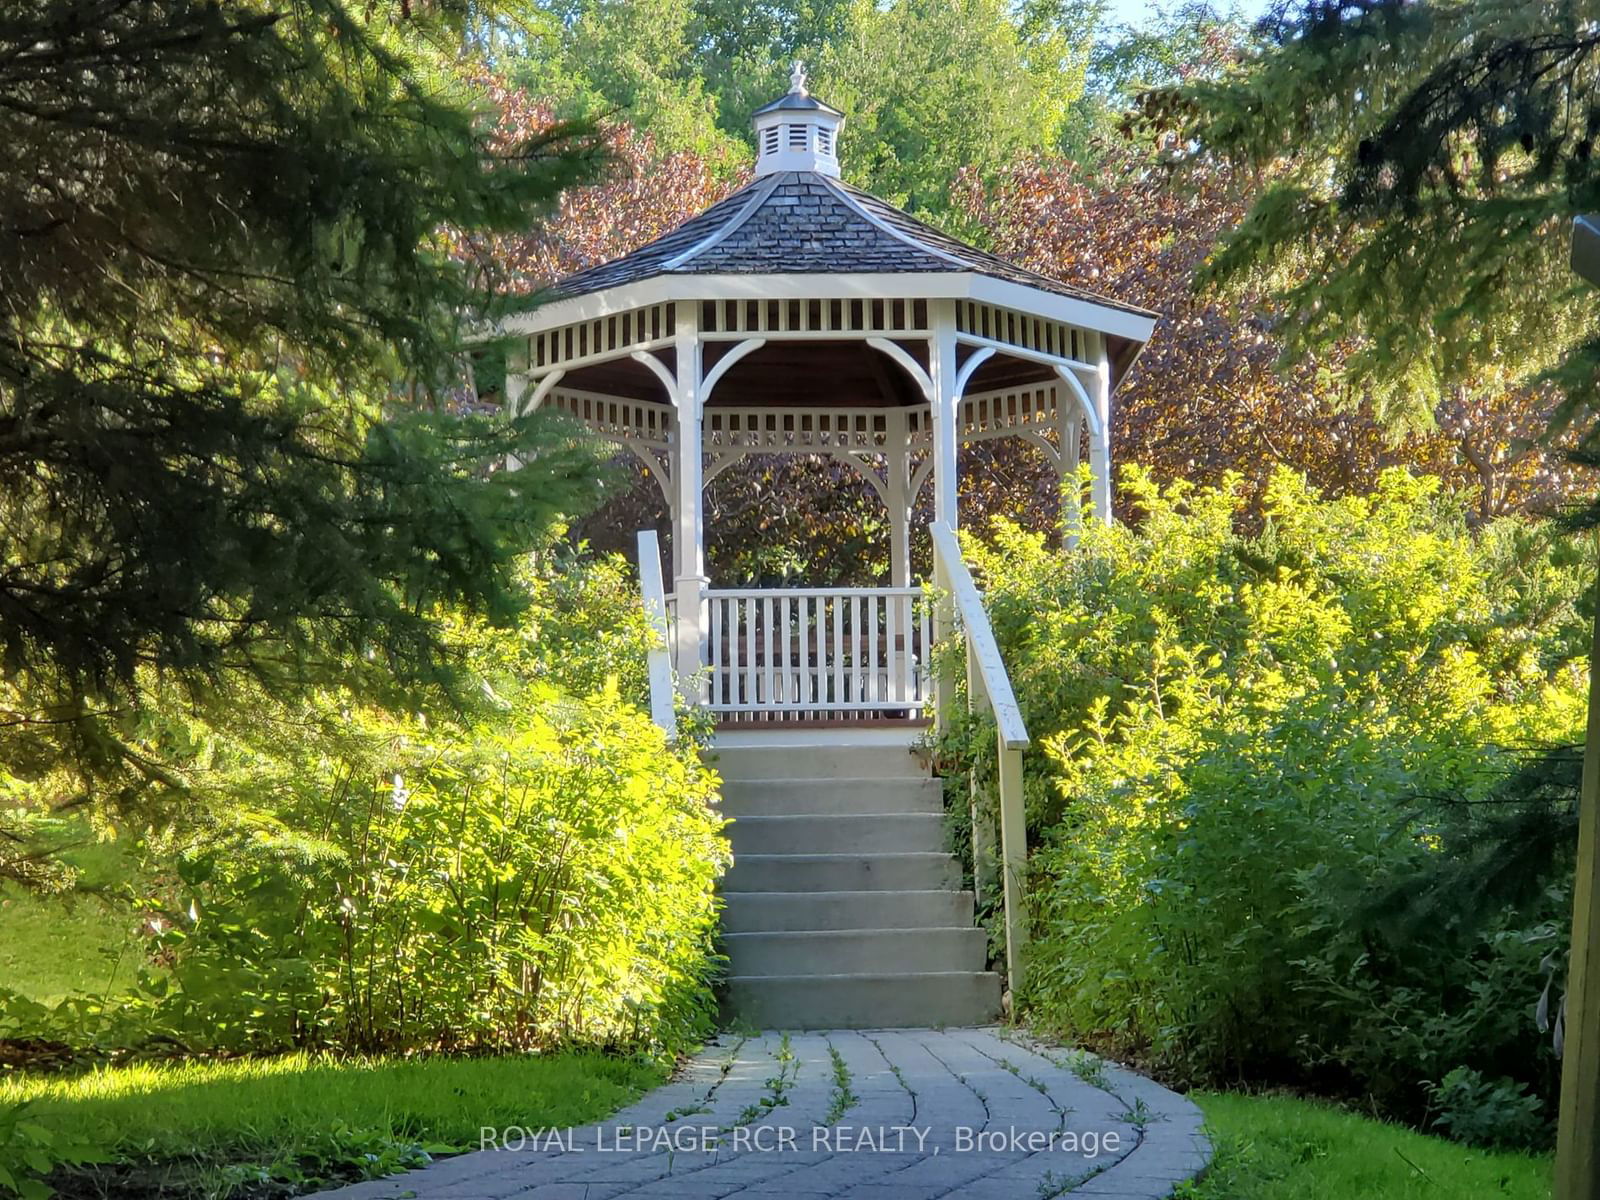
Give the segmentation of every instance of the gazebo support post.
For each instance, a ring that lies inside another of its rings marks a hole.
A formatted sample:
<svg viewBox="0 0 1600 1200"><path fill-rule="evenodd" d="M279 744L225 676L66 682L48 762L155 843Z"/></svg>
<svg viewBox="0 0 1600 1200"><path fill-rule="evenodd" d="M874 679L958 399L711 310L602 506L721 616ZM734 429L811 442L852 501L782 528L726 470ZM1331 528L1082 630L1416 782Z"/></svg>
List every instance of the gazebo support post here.
<svg viewBox="0 0 1600 1200"><path fill-rule="evenodd" d="M529 391L527 339L520 339L506 349L506 372L504 390L504 404L507 417L514 420L524 415L524 401ZM517 470L523 462L517 455L507 455L506 469Z"/></svg>
<svg viewBox="0 0 1600 1200"><path fill-rule="evenodd" d="M1596 1017L1600 1007L1600 584L1598 580L1590 660L1590 684L1584 758L1580 784L1573 912L1564 1014L1558 1129L1553 1197L1557 1200L1592 1200L1600 1191L1600 1027ZM1571 252L1572 270L1591 284L1600 287L1600 217L1590 213L1574 218Z"/></svg>
<svg viewBox="0 0 1600 1200"><path fill-rule="evenodd" d="M959 435L959 392L954 302L937 300L931 306L932 335L929 340L929 369L933 467L931 476L935 495L934 520L956 531L958 524L957 450ZM953 630L953 605L950 592L951 582L939 566L936 555L934 584L936 592L933 626L934 641L943 643ZM935 721L938 728L948 728L953 714L954 697L950 686L941 673L935 678Z"/></svg>
<svg viewBox="0 0 1600 1200"><path fill-rule="evenodd" d="M1070 549L1077 545L1082 518L1078 473L1080 466L1083 419L1076 399L1061 382L1055 388L1060 492L1059 500L1064 544Z"/></svg>
<svg viewBox="0 0 1600 1200"><path fill-rule="evenodd" d="M910 587L909 544L911 499L909 495L909 422L903 409L889 415L885 441L885 490L890 528L890 585L894 587Z"/></svg>
<svg viewBox="0 0 1600 1200"><path fill-rule="evenodd" d="M1090 400L1095 409L1095 419L1091 425L1090 457L1092 478L1091 497L1094 519L1109 523L1112 519L1112 493L1110 431L1110 393L1111 387L1110 364L1104 335L1094 335L1096 372L1088 391Z"/></svg>
<svg viewBox="0 0 1600 1200"><path fill-rule="evenodd" d="M676 597L675 662L680 688L691 703L700 699L698 677L705 660L703 647L705 594L709 582L704 567L703 477L701 358L698 324L699 306L691 302L678 302L675 315L675 382L673 387L677 433L673 479L676 495L673 550Z"/></svg>

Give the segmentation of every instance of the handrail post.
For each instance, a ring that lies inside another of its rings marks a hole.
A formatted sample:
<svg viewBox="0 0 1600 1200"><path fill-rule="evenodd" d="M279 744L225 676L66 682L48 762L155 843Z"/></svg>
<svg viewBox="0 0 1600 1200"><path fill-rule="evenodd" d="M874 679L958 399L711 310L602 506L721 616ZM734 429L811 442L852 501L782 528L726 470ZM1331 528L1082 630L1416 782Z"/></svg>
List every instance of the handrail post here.
<svg viewBox="0 0 1600 1200"><path fill-rule="evenodd" d="M642 530L637 535L638 556L643 606L653 637L647 660L648 664L651 715L656 724L664 730L669 741L676 739L676 719L674 705L671 658L664 586L658 539L655 530Z"/></svg>
<svg viewBox="0 0 1600 1200"><path fill-rule="evenodd" d="M969 773L969 806L972 847L974 891L976 899L981 902L992 895L995 889L996 859L994 829L980 802L980 790L975 773ZM987 699L982 689L981 671L974 655L971 640L964 638L968 693L967 706L969 714L977 712L981 702L986 705Z"/></svg>
<svg viewBox="0 0 1600 1200"><path fill-rule="evenodd" d="M933 639L935 645L943 645L952 632L954 624L954 607L951 594L949 571L940 546L935 542L933 553ZM945 732L950 728L955 699L953 690L942 672L935 673L933 692L934 704L933 718L936 731Z"/></svg>
<svg viewBox="0 0 1600 1200"><path fill-rule="evenodd" d="M1023 791L1022 749L1008 747L1002 732L997 737L1002 879L1006 933L1007 976L1014 1003L1024 985L1024 957L1028 936L1025 893L1027 864L1026 819Z"/></svg>

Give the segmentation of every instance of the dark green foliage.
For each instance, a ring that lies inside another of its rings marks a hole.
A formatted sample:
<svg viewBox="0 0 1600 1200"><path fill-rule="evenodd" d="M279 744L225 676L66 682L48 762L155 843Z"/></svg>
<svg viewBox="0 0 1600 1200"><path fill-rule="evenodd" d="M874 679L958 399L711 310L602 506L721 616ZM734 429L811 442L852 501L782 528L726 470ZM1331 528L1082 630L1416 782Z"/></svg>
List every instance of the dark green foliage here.
<svg viewBox="0 0 1600 1200"><path fill-rule="evenodd" d="M1543 1148L1548 1142L1548 1122L1541 1100L1527 1093L1527 1085L1507 1080L1489 1081L1472 1069L1463 1067L1452 1070L1432 1089L1432 1103L1438 1112L1431 1124L1453 1139L1473 1145L1513 1148Z"/></svg>
<svg viewBox="0 0 1600 1200"><path fill-rule="evenodd" d="M1369 397L1387 421L1425 425L1441 402L1541 377L1561 384L1568 402L1563 418L1587 433L1600 406L1593 332L1600 308L1567 269L1570 218L1600 206L1600 173L1593 151L1600 115L1593 98L1600 67L1595 5L1584 0L1469 0L1452 3L1350 2L1279 3L1261 24L1259 46L1226 76L1158 91L1144 98L1144 117L1199 156L1225 156L1270 184L1212 262L1206 280L1230 284L1267 283L1284 316L1279 327L1289 358L1310 362L1336 348L1347 352L1345 382L1352 400Z"/></svg>
<svg viewBox="0 0 1600 1200"><path fill-rule="evenodd" d="M1528 757L1480 796L1418 797L1418 810L1435 821L1442 852L1392 879L1373 879L1357 916L1379 930L1397 947L1418 942L1452 949L1479 936L1506 911L1525 912L1543 908L1547 889L1570 878L1577 839L1578 790L1583 758L1581 746L1562 746Z"/></svg>
<svg viewBox="0 0 1600 1200"><path fill-rule="evenodd" d="M0 182L7 236L0 244L8 359L47 332L38 324L47 314L119 345L130 339L184 357L247 350L335 367L346 378L359 378L392 350L406 367L442 369L460 316L448 302L470 300L460 267L429 246L439 228L518 229L549 210L561 186L578 178L591 151L562 131L503 145L473 95L447 74L450 5L426 18L404 6L351 10L336 0L299 0L282 7L166 0L151 4L26 0L0 17L0 118L12 167ZM46 349L70 354L72 339Z"/></svg>
<svg viewBox="0 0 1600 1200"><path fill-rule="evenodd" d="M0 502L13 535L0 588L0 651L7 673L31 689L59 689L60 702L130 684L142 664L201 678L244 666L275 682L294 683L294 669L377 652L381 669L403 680L426 679L441 666L425 608L435 602L469 602L502 623L519 607L510 576L518 554L545 536L560 507L585 503L593 453L576 443L555 443L550 423L428 413L403 414L384 422L281 377L252 380L248 398L223 385L168 386L152 363L137 394L119 364L88 376L84 352L75 371L38 369L13 394L7 495ZM541 442L548 472L484 471L499 456Z"/></svg>
<svg viewBox="0 0 1600 1200"><path fill-rule="evenodd" d="M443 232L524 229L587 167L593 148L570 129L509 139L452 71L467 5L347 7L336 0L297 0L289 5L27 0L0 13L0 271L0 664L0 753L24 798L60 803L90 785L129 799L174 782L138 734L156 683L204 708L224 678L244 674L279 695L331 678L394 695L450 674L425 612L435 603L457 604L502 623L515 616L514 559L593 494L594 457L554 428L459 417L455 357L463 324L481 315L494 272L451 257ZM530 465L516 474L488 470L510 452Z"/></svg>

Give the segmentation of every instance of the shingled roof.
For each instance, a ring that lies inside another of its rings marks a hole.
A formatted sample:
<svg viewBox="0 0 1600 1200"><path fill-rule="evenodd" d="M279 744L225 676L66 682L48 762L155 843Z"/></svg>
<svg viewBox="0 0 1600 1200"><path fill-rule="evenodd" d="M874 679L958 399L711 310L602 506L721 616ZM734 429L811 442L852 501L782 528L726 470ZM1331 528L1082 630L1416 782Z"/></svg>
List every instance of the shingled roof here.
<svg viewBox="0 0 1600 1200"><path fill-rule="evenodd" d="M661 237L622 258L581 271L558 282L552 290L557 297L575 297L659 276L709 274L841 274L915 272L976 273L1141 316L1155 315L1144 309L1074 287L1020 267L942 233L876 197L823 174L810 171L785 171L765 175Z"/></svg>

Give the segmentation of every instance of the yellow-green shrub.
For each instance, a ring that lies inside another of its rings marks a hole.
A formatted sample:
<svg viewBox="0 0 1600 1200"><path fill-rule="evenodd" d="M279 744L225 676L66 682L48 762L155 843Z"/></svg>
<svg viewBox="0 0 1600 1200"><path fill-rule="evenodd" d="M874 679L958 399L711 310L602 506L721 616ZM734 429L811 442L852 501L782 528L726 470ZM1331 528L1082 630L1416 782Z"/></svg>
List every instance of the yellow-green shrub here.
<svg viewBox="0 0 1600 1200"><path fill-rule="evenodd" d="M1037 750L1028 759L1034 933L1027 1003L1037 1019L1079 1035L1103 1038L1195 1079L1265 1078L1367 1093L1400 1114L1421 1118L1429 1084L1460 1065L1548 1090L1554 1062L1531 1017L1547 978L1539 968L1564 902L1558 865L1532 903L1451 938L1400 937L1372 913L1375 897L1423 876L1461 841L1472 810L1525 746L1571 738L1583 716L1584 625L1575 603L1592 575L1553 534L1519 521L1469 530L1461 506L1427 482L1393 471L1373 496L1327 500L1286 472L1271 485L1260 535L1236 533L1239 506L1228 490L1158 489L1136 471L1126 477L1139 506L1135 524L1088 528L1078 550L1058 551L1010 525L997 526L990 547L969 542ZM986 734L969 726L955 731L950 748L975 764L985 760Z"/></svg>
<svg viewBox="0 0 1600 1200"><path fill-rule="evenodd" d="M0 1036L39 1037L102 1050L132 1047L245 1050L322 1047L344 1050L517 1049L563 1042L676 1049L708 1027L718 878L730 857L714 801L717 781L690 740L671 746L638 704L647 631L620 560L553 562L524 574L530 600L527 623L507 632L447 611L436 615L457 661L457 694L425 696L417 713L329 689L284 706L241 688L226 737L185 715L176 697L145 736L162 747L180 783L206 796L182 819L148 832L137 894L153 934L151 953L163 968L126 996L76 998L53 1011L0 993Z"/></svg>

